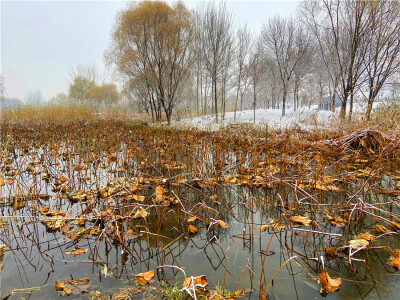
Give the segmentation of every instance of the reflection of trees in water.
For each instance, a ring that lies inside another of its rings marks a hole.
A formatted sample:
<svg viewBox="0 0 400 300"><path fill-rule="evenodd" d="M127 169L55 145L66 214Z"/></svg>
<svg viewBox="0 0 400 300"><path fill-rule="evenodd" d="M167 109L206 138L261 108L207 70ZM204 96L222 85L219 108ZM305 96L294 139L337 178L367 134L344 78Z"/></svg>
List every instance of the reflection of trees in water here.
<svg viewBox="0 0 400 300"><path fill-rule="evenodd" d="M343 215L345 194L295 191L292 185L286 183L276 189L237 187L209 187L204 190L188 187L171 187L185 205L155 206L149 208L150 216L138 220L130 218L123 223L124 230L132 228L142 236L120 240L112 233L84 237L79 243L62 236L60 232L48 232L40 222L40 210L49 203L38 199L33 202L29 199L18 200L26 206L14 212L12 201L1 208L3 216L15 216L7 227L3 227L1 240L8 248L5 273L14 268L18 273L7 275L29 287L33 277L42 280L41 284L52 284L51 271L54 265L67 261L67 265L76 265L75 270L87 269L90 264L92 277L104 277L101 271L107 270L107 276L123 280L110 290L115 290L134 279L133 274L163 265L174 265L182 267L197 263L200 270L211 270L223 277L225 267L230 288L234 287L240 272L246 265L243 258L248 258L249 268L255 273L247 272L243 282L257 290L259 283L253 274L259 275L267 244L272 233L272 228L263 234L259 228L271 219L281 223L287 228L275 232L273 240L277 247L268 253L267 262L279 266L295 254L302 268L292 262L283 269L291 279L295 295L300 286L304 288L303 280L319 273L322 267L321 262L316 260L325 254L324 248L337 246L340 239L336 236L294 231L288 220L290 215L307 215L317 221L309 229L317 231L344 235L342 243L358 233L373 230L374 220L359 210L355 210L351 225L344 228L333 227L323 220L324 209L316 209L317 203L334 208L329 213ZM324 261L329 273L346 279L340 291L336 293L337 297L347 299L379 294L382 290L379 284L373 284L371 274L386 287L395 281L393 270L387 263L388 254L382 248L360 252L356 259L365 259L370 270L361 262L353 262L353 268L358 271L355 275L345 258ZM100 201L74 203L62 198L52 200L52 209L83 213L82 209L89 203L92 210L104 211L107 207ZM384 203L379 207L384 211L398 212L398 207L388 204L384 195L365 192L358 195L367 203ZM190 238L186 232L186 212L201 218L195 224L200 230L198 235ZM64 254L65 250L78 246L88 248L87 261L83 262L85 256L72 257ZM389 238L383 243L394 249L399 248L399 242L394 238ZM187 255L195 249L203 259L199 262L188 262L193 258ZM224 230L211 222L220 218L231 226ZM264 270L263 283L265 288L274 265ZM97 221L87 223L87 228L96 226L102 230L107 224ZM129 210L137 203L126 201L124 209ZM181 276L176 269L170 277ZM210 199L209 194L217 194L217 199ZM346 193L354 193L355 188L345 190ZM142 194L150 198L151 190ZM115 212L122 214L121 208Z"/></svg>

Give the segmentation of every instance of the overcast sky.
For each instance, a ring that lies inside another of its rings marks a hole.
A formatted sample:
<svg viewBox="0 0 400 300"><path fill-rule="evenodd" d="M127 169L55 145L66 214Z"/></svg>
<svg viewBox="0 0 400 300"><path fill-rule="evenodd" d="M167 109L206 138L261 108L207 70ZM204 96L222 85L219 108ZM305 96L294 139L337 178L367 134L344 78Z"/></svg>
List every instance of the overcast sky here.
<svg viewBox="0 0 400 300"><path fill-rule="evenodd" d="M6 96L23 99L29 90L40 90L46 100L61 92L67 93L68 89L69 73L71 67L80 64L96 64L99 70L105 71L103 55L108 46L111 31L117 12L126 7L126 1L7 1L1 0L1 74L5 79ZM227 6L233 13L238 23L246 22L253 32L259 32L264 22L270 17L276 14L287 15L295 12L297 5L297 1L227 1ZM189 9L194 9L201 3L197 1L183 1Z"/></svg>

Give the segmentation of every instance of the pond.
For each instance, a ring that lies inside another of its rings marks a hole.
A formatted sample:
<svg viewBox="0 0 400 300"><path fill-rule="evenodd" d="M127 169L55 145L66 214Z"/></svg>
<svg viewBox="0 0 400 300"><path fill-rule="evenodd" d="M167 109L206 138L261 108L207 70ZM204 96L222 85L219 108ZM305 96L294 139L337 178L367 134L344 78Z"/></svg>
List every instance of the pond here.
<svg viewBox="0 0 400 300"><path fill-rule="evenodd" d="M5 250L1 280L1 297L9 299L52 299L70 293L69 298L121 298L125 295L138 299L162 298L164 282L171 288L182 289L185 277L206 275L207 291L197 294L197 298L239 297L258 300L263 293L270 299L305 299L326 297L333 299L397 299L399 292L395 250L400 249L399 200L400 165L398 161L385 161L374 156L362 157L349 155L341 159L317 157L305 152L300 156L283 152L249 149L248 153L243 152L243 146L225 148L220 136L193 133L196 139L182 147L173 132L131 132L133 140L122 139L120 144L96 147L96 140L67 143L38 143L26 148L27 141L17 142L15 137L10 138L3 161L0 212L1 243ZM332 279L341 278L339 289L320 291L323 269ZM56 288L57 283L88 278L88 282L65 289ZM135 275L153 270L155 275L140 286ZM182 291L181 296L190 293L190 287Z"/></svg>

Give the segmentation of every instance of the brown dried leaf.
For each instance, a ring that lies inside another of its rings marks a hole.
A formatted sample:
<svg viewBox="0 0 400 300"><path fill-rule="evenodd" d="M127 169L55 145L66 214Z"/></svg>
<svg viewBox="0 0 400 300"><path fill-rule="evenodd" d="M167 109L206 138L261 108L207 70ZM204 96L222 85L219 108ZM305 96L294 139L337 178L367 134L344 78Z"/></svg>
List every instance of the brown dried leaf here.
<svg viewBox="0 0 400 300"><path fill-rule="evenodd" d="M87 221L85 217L84 216L80 216L80 218L78 220L74 221L74 224L80 226L85 226L85 225Z"/></svg>
<svg viewBox="0 0 400 300"><path fill-rule="evenodd" d="M375 237L371 234L368 232L361 234L360 237L362 239L367 240L370 244L374 242L375 241Z"/></svg>
<svg viewBox="0 0 400 300"><path fill-rule="evenodd" d="M400 230L400 224L394 221L391 221L390 223L393 229L397 230L395 231Z"/></svg>
<svg viewBox="0 0 400 300"><path fill-rule="evenodd" d="M349 246L351 246L353 250L357 250L363 247L365 247L369 246L370 243L367 240L363 239L354 239L349 241Z"/></svg>
<svg viewBox="0 0 400 300"><path fill-rule="evenodd" d="M151 279L155 276L155 270L151 270L151 271L146 272L135 275L135 278L138 285L147 285Z"/></svg>
<svg viewBox="0 0 400 300"><path fill-rule="evenodd" d="M159 202L163 201L165 197L164 198L164 193L166 192L164 188L162 186L158 185L155 189L156 195L156 202Z"/></svg>
<svg viewBox="0 0 400 300"><path fill-rule="evenodd" d="M390 232L390 230L386 228L386 227L382 225L376 224L375 228L377 232L381 233L385 233Z"/></svg>
<svg viewBox="0 0 400 300"><path fill-rule="evenodd" d="M133 218L138 218L143 217L143 218L147 217L149 213L144 209L137 209L137 210L134 215Z"/></svg>
<svg viewBox="0 0 400 300"><path fill-rule="evenodd" d="M391 258L390 265L394 267L399 271L400 271L400 250L396 250L394 251L393 252L393 256Z"/></svg>
<svg viewBox="0 0 400 300"><path fill-rule="evenodd" d="M290 219L292 223L297 224L306 225L304 226L309 226L311 222L311 219L307 217L297 216L292 216L294 217L290 217L292 218Z"/></svg>
<svg viewBox="0 0 400 300"><path fill-rule="evenodd" d="M218 223L221 228L228 228L229 226L227 223L221 220L219 220Z"/></svg>
<svg viewBox="0 0 400 300"><path fill-rule="evenodd" d="M70 251L66 251L63 253L70 255L77 255L85 253L89 250L87 249L76 247L74 250Z"/></svg>
<svg viewBox="0 0 400 300"><path fill-rule="evenodd" d="M69 180L64 176L63 176L61 177L60 177L59 181L63 184L64 183Z"/></svg>
<svg viewBox="0 0 400 300"><path fill-rule="evenodd" d="M187 222L193 222L197 220L198 218L195 216L189 218L188 217Z"/></svg>
<svg viewBox="0 0 400 300"><path fill-rule="evenodd" d="M189 224L188 229L189 234L194 234L198 233L198 231L197 227L193 226L194 225L190 225Z"/></svg>
<svg viewBox="0 0 400 300"><path fill-rule="evenodd" d="M326 214L325 216L324 214L324 219L330 222L332 226L338 227L342 227L345 226L346 220L339 216L332 215L328 214Z"/></svg>
<svg viewBox="0 0 400 300"><path fill-rule="evenodd" d="M189 287L192 285L194 285L196 287L203 287L207 286L208 283L205 275L199 275L201 276L197 276L185 277L183 285L185 288Z"/></svg>
<svg viewBox="0 0 400 300"><path fill-rule="evenodd" d="M334 278L336 279L331 278L326 270L322 270L319 274L318 277L318 281L321 286L321 292L329 293L336 290L340 289L341 284L342 282L341 278Z"/></svg>
<svg viewBox="0 0 400 300"><path fill-rule="evenodd" d="M337 255L336 249L334 248L327 247L325 250L325 253L330 256L332 257L336 257Z"/></svg>
<svg viewBox="0 0 400 300"><path fill-rule="evenodd" d="M139 202L143 202L145 199L145 197L141 195L138 195L134 194L133 196L132 194L132 199L133 199Z"/></svg>
<svg viewBox="0 0 400 300"><path fill-rule="evenodd" d="M68 295L73 294L81 294L82 292L86 292L90 284L90 279L88 277L76 280L56 281L55 284L56 291L63 295L66 294Z"/></svg>

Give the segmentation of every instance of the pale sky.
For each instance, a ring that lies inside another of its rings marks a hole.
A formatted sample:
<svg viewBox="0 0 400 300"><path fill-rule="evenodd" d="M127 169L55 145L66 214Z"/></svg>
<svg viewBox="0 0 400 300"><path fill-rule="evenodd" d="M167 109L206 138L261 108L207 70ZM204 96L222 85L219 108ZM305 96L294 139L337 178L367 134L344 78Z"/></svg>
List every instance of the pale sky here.
<svg viewBox="0 0 400 300"><path fill-rule="evenodd" d="M103 54L108 47L111 32L117 12L126 7L127 1L1 1L1 74L4 78L7 97L23 99L29 90L40 90L46 100L61 92L68 93L70 67L80 64L95 64L100 71L105 70ZM231 10L238 24L247 22L248 27L254 32L259 32L268 18L276 14L287 15L295 12L298 2L294 0L290 1L227 1L227 8ZM189 9L194 9L201 3L197 1L183 1Z"/></svg>

